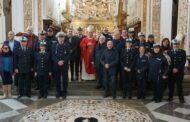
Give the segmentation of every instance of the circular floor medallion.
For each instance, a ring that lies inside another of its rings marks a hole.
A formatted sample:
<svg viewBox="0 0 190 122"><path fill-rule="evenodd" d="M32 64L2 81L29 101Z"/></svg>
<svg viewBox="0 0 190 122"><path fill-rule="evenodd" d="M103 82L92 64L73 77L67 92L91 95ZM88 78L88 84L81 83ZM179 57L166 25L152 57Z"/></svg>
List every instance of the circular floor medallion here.
<svg viewBox="0 0 190 122"><path fill-rule="evenodd" d="M149 116L146 114L131 108L125 105L123 105L111 100L100 101L96 100L66 100L38 110L29 113L22 118L21 122L152 122Z"/></svg>

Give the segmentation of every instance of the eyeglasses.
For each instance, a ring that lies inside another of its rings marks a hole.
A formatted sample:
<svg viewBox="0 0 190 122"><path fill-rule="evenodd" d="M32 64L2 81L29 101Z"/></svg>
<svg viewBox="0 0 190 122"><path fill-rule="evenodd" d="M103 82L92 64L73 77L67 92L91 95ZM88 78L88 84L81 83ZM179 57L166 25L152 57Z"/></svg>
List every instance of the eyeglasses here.
<svg viewBox="0 0 190 122"><path fill-rule="evenodd" d="M5 47L3 49L7 50L9 48Z"/></svg>

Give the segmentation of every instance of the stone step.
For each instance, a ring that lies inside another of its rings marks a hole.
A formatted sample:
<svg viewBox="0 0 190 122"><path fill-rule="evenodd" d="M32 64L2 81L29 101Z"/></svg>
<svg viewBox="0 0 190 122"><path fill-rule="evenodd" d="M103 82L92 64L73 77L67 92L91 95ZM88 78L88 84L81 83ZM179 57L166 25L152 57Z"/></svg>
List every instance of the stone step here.
<svg viewBox="0 0 190 122"><path fill-rule="evenodd" d="M68 95L73 96L99 96L104 94L103 90L94 88L96 87L96 83L95 81L81 82L73 81L75 82L69 82L68 89ZM190 79L189 76L185 76L183 85L184 87L184 95L189 95L190 91L190 81L187 79ZM55 87L55 83L51 83L53 84L52 88L49 91L49 95L55 95L56 93ZM37 95L38 93L38 91L33 89L32 89L32 95ZM17 94L16 89L17 88L13 88L13 95L16 95ZM152 94L152 92L151 91L147 91L147 96L151 96ZM0 83L0 95L2 95L2 88ZM118 90L117 94L120 95L122 95L120 90ZM167 95L168 93L167 89L166 91L165 89L164 95ZM136 91L136 90L133 91L134 96L135 96L137 92ZM34 86L32 86L32 88L36 87ZM137 88L133 88L135 89Z"/></svg>

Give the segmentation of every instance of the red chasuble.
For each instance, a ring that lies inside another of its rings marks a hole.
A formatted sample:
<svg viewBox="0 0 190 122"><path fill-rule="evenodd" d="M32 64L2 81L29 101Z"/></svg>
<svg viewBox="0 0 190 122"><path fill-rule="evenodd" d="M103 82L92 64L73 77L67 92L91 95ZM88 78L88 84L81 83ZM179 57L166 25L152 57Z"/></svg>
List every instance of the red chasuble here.
<svg viewBox="0 0 190 122"><path fill-rule="evenodd" d="M84 38L80 43L81 53L81 59L85 59L82 61L84 61L86 73L91 74L95 74L95 70L93 65L91 63L91 55L92 51L94 48L96 44L96 42L94 38L89 38L88 37Z"/></svg>

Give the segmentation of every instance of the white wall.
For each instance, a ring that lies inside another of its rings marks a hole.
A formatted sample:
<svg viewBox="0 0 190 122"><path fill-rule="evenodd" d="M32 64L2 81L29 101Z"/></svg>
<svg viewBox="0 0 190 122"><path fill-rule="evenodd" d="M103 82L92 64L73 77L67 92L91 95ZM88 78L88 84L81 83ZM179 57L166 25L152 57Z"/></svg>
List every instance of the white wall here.
<svg viewBox="0 0 190 122"><path fill-rule="evenodd" d="M160 39L164 39L162 38L166 37L168 38L171 39L171 35L172 31L171 32L172 28L172 8L173 0L161 0L161 13L160 32L161 36Z"/></svg>
<svg viewBox="0 0 190 122"><path fill-rule="evenodd" d="M20 32L24 32L24 17L23 4L23 0L12 0L12 30L16 33Z"/></svg>

